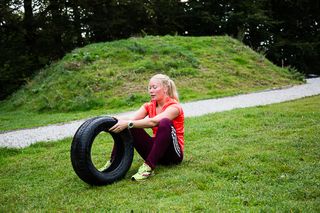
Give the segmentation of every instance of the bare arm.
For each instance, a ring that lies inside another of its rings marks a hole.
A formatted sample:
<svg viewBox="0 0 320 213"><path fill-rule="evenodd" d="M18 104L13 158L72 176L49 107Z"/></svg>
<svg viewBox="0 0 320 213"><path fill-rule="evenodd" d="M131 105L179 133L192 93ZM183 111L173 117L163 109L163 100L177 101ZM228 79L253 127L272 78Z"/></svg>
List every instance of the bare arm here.
<svg viewBox="0 0 320 213"><path fill-rule="evenodd" d="M173 107L168 107L165 111L159 114L152 118L147 118L133 121L134 127L135 128L149 128L153 127L158 126L159 123L161 119L166 118L170 119L171 120L175 119L179 114L179 110L177 108Z"/></svg>
<svg viewBox="0 0 320 213"><path fill-rule="evenodd" d="M147 115L143 113L143 110L147 113L143 107L138 110L134 118L136 119L132 119L134 129L135 128L149 128L154 127L158 125L161 119L166 118L170 119L171 120L175 119L179 114L179 110L175 107L170 106L163 112L152 118L145 118L146 116ZM118 133L127 128L128 124L128 120L119 120L117 121L119 122L109 129L112 132Z"/></svg>
<svg viewBox="0 0 320 213"><path fill-rule="evenodd" d="M130 120L138 120L143 119L147 116L147 112L144 106L141 106L139 110L135 112L135 113L132 119Z"/></svg>

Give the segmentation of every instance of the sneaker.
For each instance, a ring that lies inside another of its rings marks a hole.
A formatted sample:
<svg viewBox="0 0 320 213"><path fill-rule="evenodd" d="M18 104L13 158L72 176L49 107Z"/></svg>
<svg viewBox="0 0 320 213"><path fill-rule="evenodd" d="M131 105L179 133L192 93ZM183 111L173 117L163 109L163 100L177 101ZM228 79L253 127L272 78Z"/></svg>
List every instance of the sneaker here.
<svg viewBox="0 0 320 213"><path fill-rule="evenodd" d="M136 174L132 176L131 180L140 181L147 179L149 177L154 175L154 171L152 170L150 166L145 163L144 162L142 166L141 166Z"/></svg>
<svg viewBox="0 0 320 213"><path fill-rule="evenodd" d="M104 171L105 170L109 167L110 167L112 163L111 160L108 160L106 164L102 167L98 169L100 172Z"/></svg>

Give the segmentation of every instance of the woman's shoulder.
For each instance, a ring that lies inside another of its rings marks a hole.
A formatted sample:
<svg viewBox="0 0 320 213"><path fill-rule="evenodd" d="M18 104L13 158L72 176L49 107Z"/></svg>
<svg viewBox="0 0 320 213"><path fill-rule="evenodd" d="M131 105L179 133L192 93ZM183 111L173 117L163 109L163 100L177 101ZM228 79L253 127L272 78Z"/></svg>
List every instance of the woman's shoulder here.
<svg viewBox="0 0 320 213"><path fill-rule="evenodd" d="M181 114L181 111L183 114L183 110L182 107L179 102L173 99L169 101L166 103L166 104L165 108L172 107L177 108Z"/></svg>
<svg viewBox="0 0 320 213"><path fill-rule="evenodd" d="M143 106L148 112L148 109L153 108L154 108L156 104L155 103L154 101L149 101L151 102L147 102L143 104Z"/></svg>
<svg viewBox="0 0 320 213"><path fill-rule="evenodd" d="M183 108L182 107L179 103L176 103L169 106L172 107L176 108L181 112L183 112Z"/></svg>
<svg viewBox="0 0 320 213"><path fill-rule="evenodd" d="M168 99L170 100L167 100L166 104L167 106L174 105L180 106L180 104L177 100L173 99Z"/></svg>

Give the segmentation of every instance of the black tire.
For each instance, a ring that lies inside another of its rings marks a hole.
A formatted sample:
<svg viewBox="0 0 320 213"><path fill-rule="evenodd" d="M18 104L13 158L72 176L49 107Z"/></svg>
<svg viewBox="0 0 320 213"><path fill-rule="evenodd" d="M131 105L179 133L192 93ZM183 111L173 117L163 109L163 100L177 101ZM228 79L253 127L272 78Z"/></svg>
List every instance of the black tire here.
<svg viewBox="0 0 320 213"><path fill-rule="evenodd" d="M96 117L86 121L82 124L74 135L71 147L71 160L73 168L76 174L85 182L92 185L103 185L110 184L118 180L123 178L129 169L132 163L134 151L133 147L132 138L130 131L126 129L118 134L113 133L109 131L114 141L114 145L116 148L115 158L112 162L110 167L103 171L99 171L94 165L91 158L91 148L95 138L100 133L104 131L107 132L107 130L117 122L117 120L111 117Z"/></svg>

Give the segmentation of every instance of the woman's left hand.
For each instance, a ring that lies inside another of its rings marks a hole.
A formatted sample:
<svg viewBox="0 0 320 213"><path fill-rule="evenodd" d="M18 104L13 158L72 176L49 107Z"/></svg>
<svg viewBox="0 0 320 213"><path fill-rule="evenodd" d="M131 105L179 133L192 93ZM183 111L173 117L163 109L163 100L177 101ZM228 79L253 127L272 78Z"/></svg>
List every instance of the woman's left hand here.
<svg viewBox="0 0 320 213"><path fill-rule="evenodd" d="M128 121L124 120L118 120L118 122L108 130L115 133L118 133L122 131L128 127Z"/></svg>

